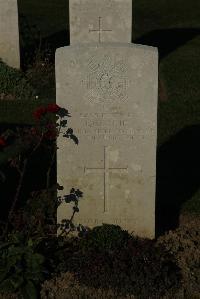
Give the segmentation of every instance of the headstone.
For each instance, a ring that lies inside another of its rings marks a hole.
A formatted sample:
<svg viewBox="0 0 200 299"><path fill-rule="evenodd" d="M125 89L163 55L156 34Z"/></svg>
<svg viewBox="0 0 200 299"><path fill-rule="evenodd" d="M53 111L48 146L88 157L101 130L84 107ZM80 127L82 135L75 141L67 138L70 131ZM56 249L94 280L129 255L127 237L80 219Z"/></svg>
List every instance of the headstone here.
<svg viewBox="0 0 200 299"><path fill-rule="evenodd" d="M76 45L58 49L56 53L56 70L57 104L67 109L71 114L69 125L73 129L79 140L78 146L62 137L62 133L58 139L57 166L57 182L65 188L58 195L68 194L71 188L78 188L84 193L84 197L79 204L80 212L75 214L74 221L90 228L104 223L120 225L121 227L142 237L155 238L155 196L156 160L157 108L158 74L158 54L156 48L146 46L121 43L100 43ZM70 219L72 214L72 204L62 203L58 209L58 223L63 219ZM90 14L88 5L88 19Z"/></svg>
<svg viewBox="0 0 200 299"><path fill-rule="evenodd" d="M70 43L71 45L83 43L98 42L120 42L131 43L132 19L132 0L88 0L74 0L70 2Z"/></svg>
<svg viewBox="0 0 200 299"><path fill-rule="evenodd" d="M0 0L0 59L6 63L10 66L16 68L20 68L20 59L19 40L18 17L18 11L17 0Z"/></svg>

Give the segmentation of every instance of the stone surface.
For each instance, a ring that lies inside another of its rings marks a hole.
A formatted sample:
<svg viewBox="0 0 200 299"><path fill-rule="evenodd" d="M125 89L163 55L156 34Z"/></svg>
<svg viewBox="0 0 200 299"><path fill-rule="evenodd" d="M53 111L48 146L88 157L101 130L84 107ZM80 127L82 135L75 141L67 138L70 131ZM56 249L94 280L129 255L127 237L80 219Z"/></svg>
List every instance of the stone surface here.
<svg viewBox="0 0 200 299"><path fill-rule="evenodd" d="M84 198L80 200L80 212L75 214L75 222L91 227L107 223L119 225L123 228L142 237L153 238L155 233L155 197L156 161L157 111L158 67L158 54L156 48L138 45L110 43L112 44L96 44L73 46L58 49L56 53L56 70L57 104L68 109L72 116L69 120L69 127L72 127L79 140L78 146L61 135L58 139L57 168L57 182L65 188L58 195L68 194L72 187L80 189L84 194ZM72 208L70 204L63 203L58 209L58 222L65 218L69 219L72 214Z"/></svg>
<svg viewBox="0 0 200 299"><path fill-rule="evenodd" d="M119 42L130 43L132 36L132 0L70 0L70 44L97 42Z"/></svg>
<svg viewBox="0 0 200 299"><path fill-rule="evenodd" d="M0 58L11 67L20 68L20 59L19 40L18 17L18 11L17 0L0 0Z"/></svg>

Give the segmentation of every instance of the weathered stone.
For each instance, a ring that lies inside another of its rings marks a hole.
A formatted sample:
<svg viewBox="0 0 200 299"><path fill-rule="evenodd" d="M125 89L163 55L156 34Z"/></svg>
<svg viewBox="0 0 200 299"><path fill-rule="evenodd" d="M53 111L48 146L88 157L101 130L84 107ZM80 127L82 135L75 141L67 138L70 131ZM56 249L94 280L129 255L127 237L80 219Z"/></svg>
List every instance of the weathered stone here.
<svg viewBox="0 0 200 299"><path fill-rule="evenodd" d="M130 43L132 36L132 0L70 0L70 44L73 45L79 43L102 42L123 42Z"/></svg>
<svg viewBox="0 0 200 299"><path fill-rule="evenodd" d="M20 59L19 40L18 17L18 13L17 0L0 0L0 59L6 63L10 66L16 68L20 68Z"/></svg>
<svg viewBox="0 0 200 299"><path fill-rule="evenodd" d="M75 214L74 222L91 227L104 223L120 225L124 229L143 237L153 238L155 233L155 197L156 163L157 108L158 72L158 54L156 48L139 45L117 43L101 44L79 45L57 49L56 57L57 104L68 109L72 116L68 125L73 128L79 140L78 146L61 136L58 140L57 167L57 182L65 188L58 195L68 194L72 187L80 189L84 194L84 198L79 201L80 212ZM72 214L72 204L62 203L58 210L58 222L65 218L69 219Z"/></svg>

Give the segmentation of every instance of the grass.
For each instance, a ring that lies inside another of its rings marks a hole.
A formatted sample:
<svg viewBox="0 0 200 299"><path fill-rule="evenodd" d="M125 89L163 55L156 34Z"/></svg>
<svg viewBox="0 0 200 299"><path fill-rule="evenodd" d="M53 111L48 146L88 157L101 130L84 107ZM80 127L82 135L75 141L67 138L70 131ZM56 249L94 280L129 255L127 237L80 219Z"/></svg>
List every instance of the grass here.
<svg viewBox="0 0 200 299"><path fill-rule="evenodd" d="M168 101L159 105L158 124L158 143L161 144L169 138L170 136L175 134L182 129L187 126L196 124L200 124L200 78L198 75L200 63L199 49L200 45L200 36L195 38L167 56L160 64L160 72L165 79L167 92Z"/></svg>
<svg viewBox="0 0 200 299"><path fill-rule="evenodd" d="M166 101L159 99L158 118L158 151L161 146L165 146L166 142L170 142L171 138L175 138L181 132L194 125L198 126L200 123L200 79L199 74L200 58L199 54L200 40L200 2L195 0L157 0L150 1L146 0L135 0L133 3L133 40L136 42L159 47L160 57L160 61L159 74L163 84ZM19 10L20 16L24 16L27 24L31 27L36 26L39 30L43 38L52 40L52 36L58 47L64 44L69 44L67 37L67 32L69 28L68 11L68 1L64 0L19 0ZM32 123L31 112L37 104L41 105L47 101L55 101L55 97L47 98L48 91L43 88L40 97L40 101L31 100L25 97L18 102L0 101L0 122L9 124L14 123L22 124L27 123ZM190 195L182 206L189 211L200 212L200 206L199 202L200 194L200 185L191 191ZM189 158L195 158L194 163L196 166L200 165L198 154L194 157L191 151ZM187 156L187 152L183 155L182 164L184 165ZM24 26L21 27L21 35L23 35ZM65 35L60 35L62 31L66 32L66 40ZM183 143L182 151L186 148ZM191 146L195 147L194 141ZM196 143L199 141L196 136ZM182 176L179 170L178 175Z"/></svg>
<svg viewBox="0 0 200 299"><path fill-rule="evenodd" d="M27 21L31 26L36 25L40 29L42 37L48 36L60 31L68 29L68 0L42 0L44 1L36 0L18 0L19 12L20 14L26 17Z"/></svg>
<svg viewBox="0 0 200 299"><path fill-rule="evenodd" d="M185 202L182 206L181 212L184 213L188 213L196 215L199 215L200 213L200 188L192 197L192 198Z"/></svg>
<svg viewBox="0 0 200 299"><path fill-rule="evenodd" d="M146 0L135 0L133 3L133 22L134 26L133 30L135 33L135 37L137 38L146 33L155 30L170 28L199 28L200 24L200 15L199 13L200 9L200 5L199 1L193 0L189 1L185 0L154 0L150 1Z"/></svg>

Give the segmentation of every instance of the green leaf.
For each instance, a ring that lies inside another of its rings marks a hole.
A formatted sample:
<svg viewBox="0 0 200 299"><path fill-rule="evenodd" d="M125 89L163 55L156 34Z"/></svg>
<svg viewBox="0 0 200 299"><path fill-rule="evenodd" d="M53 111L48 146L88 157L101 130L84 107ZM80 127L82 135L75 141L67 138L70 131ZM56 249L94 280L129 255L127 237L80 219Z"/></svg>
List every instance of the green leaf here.
<svg viewBox="0 0 200 299"><path fill-rule="evenodd" d="M37 262L39 265L43 263L45 259L43 255L36 253L35 252L34 256L37 261Z"/></svg>
<svg viewBox="0 0 200 299"><path fill-rule="evenodd" d="M79 141L77 137L76 136L72 134L71 136L70 134L70 139L72 139L77 146L79 142Z"/></svg>
<svg viewBox="0 0 200 299"><path fill-rule="evenodd" d="M13 275L11 279L10 277L10 281L12 285L15 290L19 289L19 287L23 284L24 280L22 275L16 274L17 275Z"/></svg>
<svg viewBox="0 0 200 299"><path fill-rule="evenodd" d="M64 109L66 108L62 108L57 112L58 116L60 116L62 118L67 117L71 117L68 111L69 110Z"/></svg>
<svg viewBox="0 0 200 299"><path fill-rule="evenodd" d="M10 279L9 278L5 280L0 283L0 290L6 292L11 292L15 291L15 290L12 284Z"/></svg>
<svg viewBox="0 0 200 299"><path fill-rule="evenodd" d="M16 244L14 243L8 242L6 243L5 243L1 245L0 246L0 250L5 249L7 247L11 246L12 244Z"/></svg>
<svg viewBox="0 0 200 299"><path fill-rule="evenodd" d="M34 240L30 239L28 241L28 246L31 247L33 246L33 241Z"/></svg>
<svg viewBox="0 0 200 299"><path fill-rule="evenodd" d="M68 122L67 120L62 120L60 123L60 124L62 127L66 127L66 126Z"/></svg>
<svg viewBox="0 0 200 299"><path fill-rule="evenodd" d="M21 292L23 296L23 299L36 299L38 298L37 294L37 290L34 284L32 283L34 282L28 281L26 285L22 288Z"/></svg>

